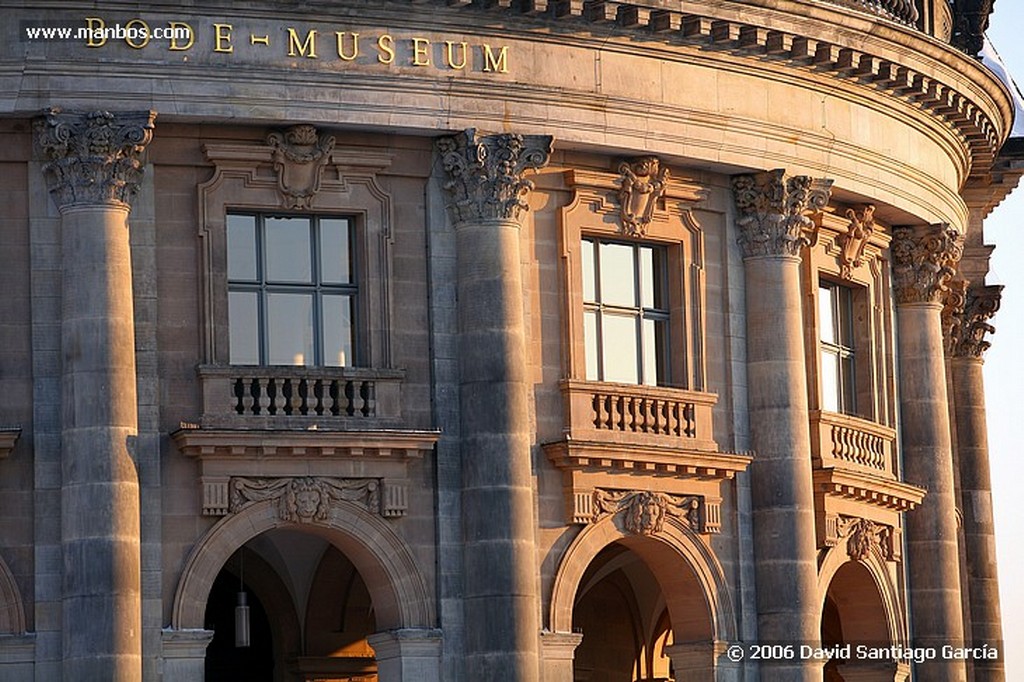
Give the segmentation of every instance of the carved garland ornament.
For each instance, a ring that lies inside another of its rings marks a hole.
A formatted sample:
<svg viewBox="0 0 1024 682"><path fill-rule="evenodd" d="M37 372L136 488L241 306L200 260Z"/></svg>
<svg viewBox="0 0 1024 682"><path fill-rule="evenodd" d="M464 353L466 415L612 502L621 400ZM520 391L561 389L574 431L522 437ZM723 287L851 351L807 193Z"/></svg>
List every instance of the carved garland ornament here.
<svg viewBox="0 0 1024 682"><path fill-rule="evenodd" d="M313 125L296 125L282 132L275 132L268 135L267 144L273 148L273 162L284 209L309 209L313 199L320 189L323 169L328 162L336 141L333 136L322 137Z"/></svg>
<svg viewBox="0 0 1024 682"><path fill-rule="evenodd" d="M50 191L61 211L76 205L105 205L129 208L137 192L143 173L142 152L152 139L156 113L151 111L110 113L105 111L83 112L66 112L54 107L34 123L37 144L47 162L42 169Z"/></svg>
<svg viewBox="0 0 1024 682"><path fill-rule="evenodd" d="M447 207L452 220L455 224L488 220L518 220L522 211L529 208L523 198L535 185L523 176L527 169L538 169L547 164L551 152L552 138L548 136L508 134L478 135L476 130L469 129L459 134L438 140L437 146L447 178L442 186L447 196Z"/></svg>
<svg viewBox="0 0 1024 682"><path fill-rule="evenodd" d="M636 237L645 237L658 201L664 194L669 173L668 169L660 167L660 161L655 157L643 157L619 164L621 186L619 192L621 229L623 234Z"/></svg>
<svg viewBox="0 0 1024 682"><path fill-rule="evenodd" d="M648 491L629 491L596 489L594 493L594 521L608 514L622 513L623 525L628 532L639 535L654 535L662 531L666 518L670 516L682 519L696 532L701 532L701 520L700 516L701 498L694 496L680 496Z"/></svg>
<svg viewBox="0 0 1024 682"><path fill-rule="evenodd" d="M956 311L951 311L950 316L956 321L948 324L947 349L951 356L980 358L991 345L985 336L995 332L995 328L988 322L1000 307L1002 286L991 285L967 289L962 306Z"/></svg>
<svg viewBox="0 0 1024 682"><path fill-rule="evenodd" d="M948 288L948 284L955 274L955 267L962 254L962 238L959 231L946 224L894 228L891 246L895 297L898 304L919 303L941 303Z"/></svg>
<svg viewBox="0 0 1024 682"><path fill-rule="evenodd" d="M864 261L863 257L865 249L874 231L874 216L875 207L871 205L866 205L859 212L849 208L845 213L851 222L846 233L838 236L837 242L840 248L838 259L841 277L848 280L852 279L853 269L862 265Z"/></svg>
<svg viewBox="0 0 1024 682"><path fill-rule="evenodd" d="M341 500L361 503L370 511L376 513L381 510L379 484L376 479L342 479L318 477L272 478L239 478L231 478L229 511L235 513L256 502L272 500L277 502L278 516L283 521L298 523L321 523L326 520L333 506Z"/></svg>
<svg viewBox="0 0 1024 682"><path fill-rule="evenodd" d="M786 255L798 256L802 248L816 243L820 217L830 198L832 180L814 179L808 176L788 176L782 168L753 175L735 176L732 181L735 203L740 216L737 222L740 230L739 244L745 258Z"/></svg>

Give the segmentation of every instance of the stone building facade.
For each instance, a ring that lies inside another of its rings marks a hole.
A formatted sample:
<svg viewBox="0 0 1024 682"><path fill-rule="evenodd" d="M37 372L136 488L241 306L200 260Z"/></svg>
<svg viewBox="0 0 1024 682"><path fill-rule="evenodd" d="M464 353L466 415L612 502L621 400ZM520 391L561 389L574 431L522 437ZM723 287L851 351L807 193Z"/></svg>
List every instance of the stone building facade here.
<svg viewBox="0 0 1024 682"><path fill-rule="evenodd" d="M975 58L992 3L933 0L493 0L154 3L31 1L0 9L0 249L0 679L19 680L645 681L668 680L1003 680L981 364L1001 288L987 285L983 219L1024 173L1010 90Z"/></svg>

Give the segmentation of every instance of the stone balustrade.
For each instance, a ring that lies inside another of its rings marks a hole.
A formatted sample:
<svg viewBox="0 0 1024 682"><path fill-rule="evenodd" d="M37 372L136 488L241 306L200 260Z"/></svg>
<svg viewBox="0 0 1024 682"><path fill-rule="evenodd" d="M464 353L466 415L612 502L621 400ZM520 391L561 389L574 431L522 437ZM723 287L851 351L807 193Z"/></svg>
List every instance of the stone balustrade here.
<svg viewBox="0 0 1024 682"><path fill-rule="evenodd" d="M852 416L825 412L811 412L812 434L812 451L816 468L825 467L849 468L888 477L896 477L893 462L895 431L882 425Z"/></svg>
<svg viewBox="0 0 1024 682"><path fill-rule="evenodd" d="M821 0L832 4L850 7L872 13L899 23L915 26L920 16L913 0Z"/></svg>
<svg viewBox="0 0 1024 682"><path fill-rule="evenodd" d="M259 367L230 367L202 366L199 371L203 394L203 426L221 426L240 421L248 426L257 420L313 421L318 420L387 420L400 418L400 388L404 373L399 370L384 370L342 367L301 367L281 366Z"/></svg>

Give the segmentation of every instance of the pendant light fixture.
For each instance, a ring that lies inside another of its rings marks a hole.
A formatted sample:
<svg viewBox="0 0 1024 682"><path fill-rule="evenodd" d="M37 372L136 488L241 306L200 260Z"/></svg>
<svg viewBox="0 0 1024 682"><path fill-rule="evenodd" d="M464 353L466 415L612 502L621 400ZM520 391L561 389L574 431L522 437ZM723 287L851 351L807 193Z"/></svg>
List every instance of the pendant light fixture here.
<svg viewBox="0 0 1024 682"><path fill-rule="evenodd" d="M250 609L247 603L247 597L244 587L244 548L240 553L240 588L237 594L237 601L235 609L235 647L238 648L250 647Z"/></svg>

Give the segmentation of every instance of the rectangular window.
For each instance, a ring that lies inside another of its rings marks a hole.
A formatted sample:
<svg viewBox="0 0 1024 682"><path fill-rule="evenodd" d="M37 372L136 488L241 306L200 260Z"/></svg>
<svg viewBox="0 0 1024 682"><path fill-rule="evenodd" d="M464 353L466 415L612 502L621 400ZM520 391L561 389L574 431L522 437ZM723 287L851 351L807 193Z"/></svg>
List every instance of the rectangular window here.
<svg viewBox="0 0 1024 682"><path fill-rule="evenodd" d="M625 243L586 238L582 242L582 260L585 346L587 379L591 380L634 384L665 385L669 383L669 316L666 257L664 248L645 244Z"/></svg>
<svg viewBox="0 0 1024 682"><path fill-rule="evenodd" d="M355 277L353 220L343 217L302 216L232 213L227 216L229 335L231 365L254 365L351 366L355 364L355 327L358 289Z"/></svg>
<svg viewBox="0 0 1024 682"><path fill-rule="evenodd" d="M821 355L821 374L822 410L851 414L857 414L856 393L855 336L853 326L853 291L848 287L824 281L819 283L818 302L818 315Z"/></svg>

